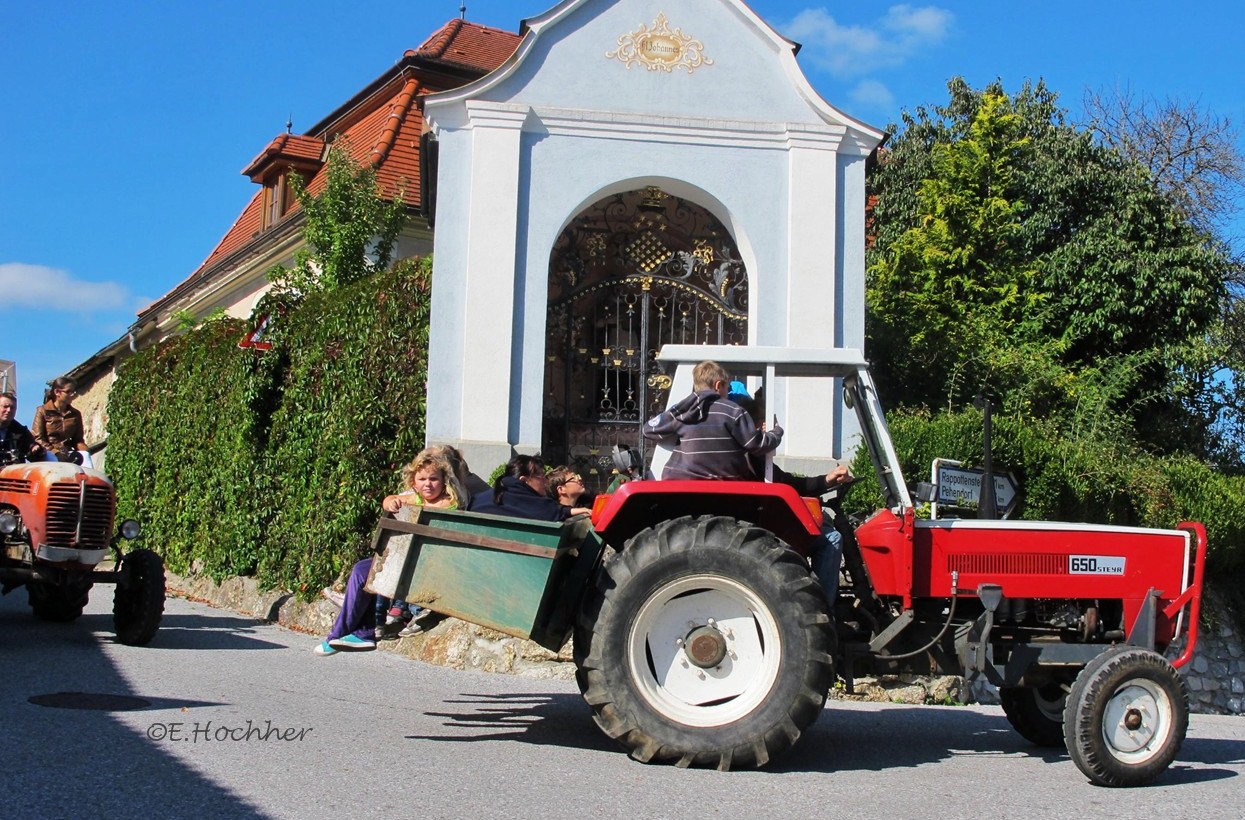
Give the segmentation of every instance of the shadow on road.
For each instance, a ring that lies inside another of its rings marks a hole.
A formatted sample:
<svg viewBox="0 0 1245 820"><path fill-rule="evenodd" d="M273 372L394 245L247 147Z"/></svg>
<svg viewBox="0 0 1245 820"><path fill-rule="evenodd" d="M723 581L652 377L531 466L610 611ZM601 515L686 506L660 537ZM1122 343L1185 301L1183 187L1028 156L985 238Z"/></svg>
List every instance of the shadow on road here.
<svg viewBox="0 0 1245 820"><path fill-rule="evenodd" d="M449 705L463 707L457 711L425 712L430 717L443 718L445 727L477 730L477 734L456 734L441 736L408 736L413 739L451 742L455 743L506 740L544 746L556 746L598 751L620 749L596 727L581 697L564 693L530 694L465 693L458 699L444 701Z"/></svg>
<svg viewBox="0 0 1245 820"><path fill-rule="evenodd" d="M179 614L167 614L162 621L159 632L148 649L256 650L285 649L284 645L253 637L259 634L258 627L264 623L253 618L239 617L224 617L214 612L211 617L206 616ZM100 629L112 629L110 625L96 627Z"/></svg>
<svg viewBox="0 0 1245 820"><path fill-rule="evenodd" d="M192 628L197 619L172 617L173 631L161 630L151 647L108 646L113 640L111 615L91 613L70 624L43 623L31 616L23 590L0 598L0 664L4 680L0 693L0 714L4 714L4 731L0 733L0 759L21 762L5 769L5 817L70 817L85 814L104 817L177 816L259 818L267 816L239 795L205 777L139 731L124 724L115 714L125 711L167 709L189 712L218 704L151 696L133 688L108 658L108 652L148 652L177 643L177 630ZM219 645L251 649L258 642L244 636L222 637Z"/></svg>
<svg viewBox="0 0 1245 820"><path fill-rule="evenodd" d="M878 710L843 709L831 702L819 720L807 730L797 747L760 771L773 774L852 771L882 771L917 767L960 756L1029 756L1052 763L1068 758L1066 750L1036 747L1018 735L1004 716L951 707L888 707ZM471 730L475 733L409 737L417 739L458 743L501 740L600 751L618 751L620 747L599 731L580 697L561 693L535 694L464 693L462 697L445 703L458 708L424 714L441 719L447 728ZM1175 763L1158 781L1165 785L1195 784L1237 776L1235 771L1218 768L1194 768L1186 764L1239 764L1245 756L1245 741L1187 738Z"/></svg>

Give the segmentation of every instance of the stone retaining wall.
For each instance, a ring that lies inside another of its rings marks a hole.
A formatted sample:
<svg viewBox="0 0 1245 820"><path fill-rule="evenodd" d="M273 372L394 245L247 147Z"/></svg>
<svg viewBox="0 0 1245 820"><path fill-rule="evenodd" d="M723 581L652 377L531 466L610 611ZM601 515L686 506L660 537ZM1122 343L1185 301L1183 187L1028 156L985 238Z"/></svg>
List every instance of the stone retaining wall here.
<svg viewBox="0 0 1245 820"><path fill-rule="evenodd" d="M1192 711L1197 713L1245 715L1245 655L1242 638L1224 602L1211 592L1203 597L1202 625L1193 659L1181 670L1189 690ZM1169 651L1168 657L1178 657L1184 641L1178 641Z"/></svg>

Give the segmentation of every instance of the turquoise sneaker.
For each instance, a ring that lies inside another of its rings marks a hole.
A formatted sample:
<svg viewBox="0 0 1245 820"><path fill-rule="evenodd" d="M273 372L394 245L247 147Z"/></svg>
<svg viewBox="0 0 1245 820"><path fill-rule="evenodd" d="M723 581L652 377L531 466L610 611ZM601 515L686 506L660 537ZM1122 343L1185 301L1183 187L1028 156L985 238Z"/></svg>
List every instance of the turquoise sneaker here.
<svg viewBox="0 0 1245 820"><path fill-rule="evenodd" d="M374 650L376 645L374 640L363 639L353 634L349 634L341 638L333 639L327 642L331 648L351 650Z"/></svg>
<svg viewBox="0 0 1245 820"><path fill-rule="evenodd" d="M313 648L313 653L320 656L327 656L337 654L337 650L327 641L323 641L322 643Z"/></svg>

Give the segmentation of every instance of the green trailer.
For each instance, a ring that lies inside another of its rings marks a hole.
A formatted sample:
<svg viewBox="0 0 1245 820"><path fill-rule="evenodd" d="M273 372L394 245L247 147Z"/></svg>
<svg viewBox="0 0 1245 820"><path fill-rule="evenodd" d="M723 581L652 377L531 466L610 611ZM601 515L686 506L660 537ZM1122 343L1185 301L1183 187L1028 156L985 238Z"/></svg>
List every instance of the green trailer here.
<svg viewBox="0 0 1245 820"><path fill-rule="evenodd" d="M421 508L416 521L381 520L371 547L377 553L370 587L380 595L402 598L418 606L537 643L555 652L563 648L573 628L579 601L601 559L604 546L586 515L557 523L426 508Z"/></svg>

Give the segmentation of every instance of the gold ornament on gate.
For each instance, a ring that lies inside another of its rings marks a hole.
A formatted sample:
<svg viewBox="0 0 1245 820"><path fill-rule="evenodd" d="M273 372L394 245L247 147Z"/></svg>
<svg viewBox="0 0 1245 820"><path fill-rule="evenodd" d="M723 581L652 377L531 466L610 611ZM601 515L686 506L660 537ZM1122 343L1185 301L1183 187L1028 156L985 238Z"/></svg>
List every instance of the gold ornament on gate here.
<svg viewBox="0 0 1245 820"><path fill-rule="evenodd" d="M618 38L619 49L605 53L608 59L616 59L624 63L628 69L638 63L650 71L660 70L670 73L676 68L684 68L690 74L700 67L714 64L713 60L705 56L703 43L683 33L681 29L671 30L664 13L659 13L651 29L643 24L636 30Z"/></svg>

